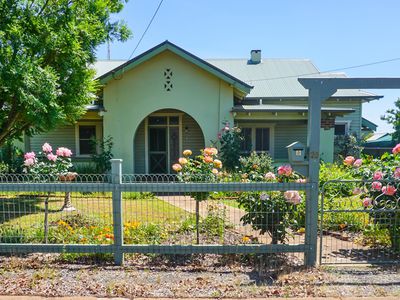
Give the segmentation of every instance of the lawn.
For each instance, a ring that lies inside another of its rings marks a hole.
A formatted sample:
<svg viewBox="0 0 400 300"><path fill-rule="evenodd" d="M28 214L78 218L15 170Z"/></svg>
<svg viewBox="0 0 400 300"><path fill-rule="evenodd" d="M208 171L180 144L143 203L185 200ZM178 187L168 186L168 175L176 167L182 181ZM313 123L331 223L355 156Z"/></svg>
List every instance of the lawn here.
<svg viewBox="0 0 400 300"><path fill-rule="evenodd" d="M77 210L68 212L60 211L64 201L65 193L52 193L48 195L44 193L3 193L0 198L0 242L42 242L44 237L45 201L48 197L48 206L49 242L78 243L109 243L113 240L112 227L112 201L110 193L71 193L72 204ZM160 242L160 237L165 236L164 225L169 224L168 230L179 227L180 223L189 218L190 214L149 194L129 193L123 193L123 222L127 242L143 243L148 242L148 236L156 236L156 240L152 239L151 242Z"/></svg>

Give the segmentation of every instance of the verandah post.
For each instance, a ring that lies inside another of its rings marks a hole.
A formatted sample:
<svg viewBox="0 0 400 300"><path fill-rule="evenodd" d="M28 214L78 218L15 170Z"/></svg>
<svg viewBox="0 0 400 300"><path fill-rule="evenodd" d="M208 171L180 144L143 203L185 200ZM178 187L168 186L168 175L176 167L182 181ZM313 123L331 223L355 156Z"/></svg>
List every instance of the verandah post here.
<svg viewBox="0 0 400 300"><path fill-rule="evenodd" d="M122 182L122 159L111 159L111 181L113 185L112 198L113 220L114 246L115 247L114 254L114 261L116 265L123 265L124 261L124 254L122 250L123 243L123 239L122 202L121 184Z"/></svg>

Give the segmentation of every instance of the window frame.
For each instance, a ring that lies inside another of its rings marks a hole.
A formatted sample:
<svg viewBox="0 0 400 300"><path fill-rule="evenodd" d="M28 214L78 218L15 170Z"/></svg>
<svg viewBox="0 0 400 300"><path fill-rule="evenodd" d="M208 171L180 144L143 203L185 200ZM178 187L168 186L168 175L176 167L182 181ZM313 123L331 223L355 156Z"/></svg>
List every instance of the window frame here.
<svg viewBox="0 0 400 300"><path fill-rule="evenodd" d="M79 127L82 126L95 126L96 141L97 140L101 140L102 136L102 123L100 122L96 122L92 121L88 122L82 121L75 124L75 151L76 149L75 157L79 157L86 158L91 156L91 154L81 154L80 151L80 144ZM100 149L98 145L96 150L98 154L100 150Z"/></svg>
<svg viewBox="0 0 400 300"><path fill-rule="evenodd" d="M241 129L248 128L252 129L251 130L251 152L262 153L268 153L273 159L274 155L274 132L275 124L267 124L247 123L240 123L236 125ZM260 129L268 128L269 130L269 151L256 151L256 129L258 128L262 128ZM245 152L242 153L245 154L249 154L251 153Z"/></svg>
<svg viewBox="0 0 400 300"><path fill-rule="evenodd" d="M348 135L350 131L350 129L351 121L349 120L338 120L337 122L336 120L334 126L336 126L337 125L344 125L345 127L345 131L344 135ZM343 136L341 135L336 135L335 133L335 136ZM335 131L335 127L334 128L334 132Z"/></svg>

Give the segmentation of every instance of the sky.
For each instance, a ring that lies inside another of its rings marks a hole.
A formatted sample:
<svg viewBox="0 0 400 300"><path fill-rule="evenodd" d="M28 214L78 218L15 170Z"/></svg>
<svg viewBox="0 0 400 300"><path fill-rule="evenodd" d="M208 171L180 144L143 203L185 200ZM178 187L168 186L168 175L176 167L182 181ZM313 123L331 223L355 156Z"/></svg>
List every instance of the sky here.
<svg viewBox="0 0 400 300"><path fill-rule="evenodd" d="M164 0L152 24L134 53L132 53L161 0L129 0L122 12L112 18L124 20L133 33L133 37L125 43L111 43L111 59L126 59L138 55L163 41L168 40L203 59L214 58L248 58L251 49L261 49L263 58L304 58L311 59L320 71L328 71L393 59L398 60L369 66L343 70L350 77L400 77L400 26L398 21L400 9L400 0L392 0L256 0ZM394 102L400 95L400 90L368 90L385 97L381 100L369 102L363 106L363 116L378 125L378 132L390 132L393 128L379 117L387 110L394 107ZM103 45L97 49L97 58L107 59L107 47Z"/></svg>

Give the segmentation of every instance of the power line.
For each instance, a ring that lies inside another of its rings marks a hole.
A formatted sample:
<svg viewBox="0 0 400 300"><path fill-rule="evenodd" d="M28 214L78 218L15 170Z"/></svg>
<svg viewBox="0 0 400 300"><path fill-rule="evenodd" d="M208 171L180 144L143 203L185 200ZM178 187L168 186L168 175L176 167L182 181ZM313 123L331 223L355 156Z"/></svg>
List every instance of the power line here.
<svg viewBox="0 0 400 300"><path fill-rule="evenodd" d="M318 72L308 73L295 75L278 77L264 78L247 80L250 82L261 81L265 81L282 79L293 78L297 78L302 76L317 75L321 74L326 73L341 71L345 70L352 69L369 66L374 65L391 62L400 60L400 57L396 58L393 58L380 61L376 61L374 62L357 65L339 68L324 71Z"/></svg>
<svg viewBox="0 0 400 300"><path fill-rule="evenodd" d="M146 34L151 25L157 14L164 0L161 0L159 3L157 8L154 13L141 37L138 42L134 49L128 58L128 61L131 58L139 46L141 42Z"/></svg>

